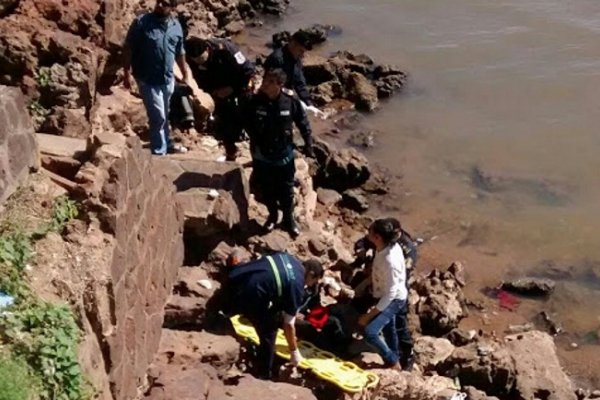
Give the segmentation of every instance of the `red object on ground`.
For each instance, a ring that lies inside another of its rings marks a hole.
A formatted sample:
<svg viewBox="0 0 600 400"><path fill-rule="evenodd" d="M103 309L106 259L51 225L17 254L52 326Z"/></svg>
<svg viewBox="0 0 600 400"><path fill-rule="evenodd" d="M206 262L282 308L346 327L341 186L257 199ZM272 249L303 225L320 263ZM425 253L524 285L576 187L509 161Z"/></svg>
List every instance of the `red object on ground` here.
<svg viewBox="0 0 600 400"><path fill-rule="evenodd" d="M500 307L506 309L510 311L515 311L517 308L520 302L516 297L503 290L499 290L497 296L499 303Z"/></svg>
<svg viewBox="0 0 600 400"><path fill-rule="evenodd" d="M306 319L314 328L318 330L322 330L326 323L330 314L328 309L322 306L318 306L310 310L309 314L307 315Z"/></svg>

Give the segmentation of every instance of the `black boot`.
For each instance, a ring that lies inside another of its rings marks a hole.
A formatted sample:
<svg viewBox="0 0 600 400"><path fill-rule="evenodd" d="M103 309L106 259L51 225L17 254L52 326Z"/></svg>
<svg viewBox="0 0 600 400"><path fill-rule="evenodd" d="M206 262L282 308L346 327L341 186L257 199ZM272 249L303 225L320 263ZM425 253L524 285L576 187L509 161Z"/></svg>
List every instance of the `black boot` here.
<svg viewBox="0 0 600 400"><path fill-rule="evenodd" d="M273 209L275 210L269 210L269 215L263 227L265 231L270 232L274 229L278 221L278 213L277 209Z"/></svg>
<svg viewBox="0 0 600 400"><path fill-rule="evenodd" d="M289 212L284 212L284 216L283 225L284 229L289 233L291 237L295 239L296 238L300 235L300 230L297 224L293 215L293 211L287 211Z"/></svg>
<svg viewBox="0 0 600 400"><path fill-rule="evenodd" d="M414 366L414 360L413 347L411 346L401 346L400 353L400 359L399 361L403 371L412 371Z"/></svg>

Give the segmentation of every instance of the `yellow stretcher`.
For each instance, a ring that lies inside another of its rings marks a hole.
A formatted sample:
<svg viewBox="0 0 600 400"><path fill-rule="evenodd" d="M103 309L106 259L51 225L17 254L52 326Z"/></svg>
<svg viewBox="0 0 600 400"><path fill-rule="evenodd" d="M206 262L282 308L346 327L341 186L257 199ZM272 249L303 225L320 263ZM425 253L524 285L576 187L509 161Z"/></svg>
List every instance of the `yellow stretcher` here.
<svg viewBox="0 0 600 400"><path fill-rule="evenodd" d="M366 389L375 387L379 383L379 379L378 375L363 370L353 363L344 361L338 358L334 354L322 350L310 343L305 341L299 341L298 344L299 349L304 359L299 366L301 368L310 370L320 378L333 384L350 393L358 393ZM258 344L259 340L255 330L252 325L238 315L230 318L237 335ZM286 339L281 329L279 329L276 340L276 354L284 359L289 360L290 356Z"/></svg>

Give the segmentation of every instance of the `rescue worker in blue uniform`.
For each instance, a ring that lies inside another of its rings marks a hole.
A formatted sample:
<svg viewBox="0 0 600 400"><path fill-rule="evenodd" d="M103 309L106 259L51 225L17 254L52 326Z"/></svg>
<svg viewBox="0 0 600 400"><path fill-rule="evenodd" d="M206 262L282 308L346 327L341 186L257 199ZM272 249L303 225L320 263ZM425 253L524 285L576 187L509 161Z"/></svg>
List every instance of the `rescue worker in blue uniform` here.
<svg viewBox="0 0 600 400"><path fill-rule="evenodd" d="M272 368L274 359L276 335L279 325L279 314L283 313L283 329L291 356L291 364L296 366L301 362L302 357L298 349L295 327L296 315L302 305L305 286L312 287L317 286L322 272L322 266L318 261L312 260L304 265L297 259L288 253L280 252L243 264L233 266L228 278L231 311L240 314L249 320L256 330L260 340L257 364L259 377L269 380L272 376Z"/></svg>
<svg viewBox="0 0 600 400"><path fill-rule="evenodd" d="M223 39L203 39L196 37L191 37L186 41L187 57L193 76L199 87L210 94L215 101L216 137L222 140L225 148L227 160L231 161L235 160L237 153L236 143L242 139L243 125L240 106L248 92L251 80L255 73L255 66L231 41Z"/></svg>
<svg viewBox="0 0 600 400"><path fill-rule="evenodd" d="M292 36L290 41L284 46L276 49L269 55L264 64L265 70L280 68L286 73L287 77L285 87L295 91L297 95L307 106L311 105L310 96L303 70L303 65L302 60L306 52L312 49L310 38L306 32L302 31L297 31Z"/></svg>
<svg viewBox="0 0 600 400"><path fill-rule="evenodd" d="M298 236L300 232L294 217L294 177L295 173L293 131L294 124L298 127L304 140L304 154L310 157L314 156L312 145L312 132L305 112L298 98L290 91L284 88L286 74L280 69L265 71L262 85L257 94L250 98L245 109L246 130L250 138L250 146L253 163L253 173L252 180L256 185L269 213L265 226L266 230L273 230L279 219L279 209L283 212L283 227L293 237Z"/></svg>

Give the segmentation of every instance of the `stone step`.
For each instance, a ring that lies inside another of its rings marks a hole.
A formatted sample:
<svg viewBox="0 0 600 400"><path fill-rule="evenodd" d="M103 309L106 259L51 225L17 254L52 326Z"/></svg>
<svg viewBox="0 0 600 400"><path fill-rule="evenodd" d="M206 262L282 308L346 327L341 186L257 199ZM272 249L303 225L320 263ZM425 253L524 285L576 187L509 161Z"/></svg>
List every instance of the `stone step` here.
<svg viewBox="0 0 600 400"><path fill-rule="evenodd" d="M85 139L80 139L60 136L40 133L36 134L41 154L44 155L59 157L67 157L79 160L86 154L87 148L87 143Z"/></svg>

